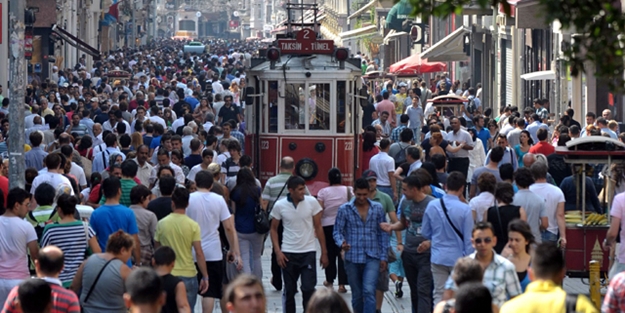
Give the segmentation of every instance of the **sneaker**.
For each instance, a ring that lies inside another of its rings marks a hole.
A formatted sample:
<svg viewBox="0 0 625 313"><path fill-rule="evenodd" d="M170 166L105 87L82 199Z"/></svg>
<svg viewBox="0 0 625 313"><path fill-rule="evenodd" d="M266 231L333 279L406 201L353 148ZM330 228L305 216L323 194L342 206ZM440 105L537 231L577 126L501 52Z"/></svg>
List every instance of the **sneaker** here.
<svg viewBox="0 0 625 313"><path fill-rule="evenodd" d="M398 298L402 298L403 296L402 285L404 284L400 281L396 281L395 284L396 291L395 293L395 297Z"/></svg>

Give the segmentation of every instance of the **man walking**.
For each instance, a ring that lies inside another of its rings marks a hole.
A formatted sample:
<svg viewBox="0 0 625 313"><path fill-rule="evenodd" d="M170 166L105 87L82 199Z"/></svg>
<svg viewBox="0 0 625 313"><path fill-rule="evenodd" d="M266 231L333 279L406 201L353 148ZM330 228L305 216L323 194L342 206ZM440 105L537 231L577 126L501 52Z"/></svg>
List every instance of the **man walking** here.
<svg viewBox="0 0 625 313"><path fill-rule="evenodd" d="M471 235L474 224L469 206L460 200L465 188L466 178L459 172L451 172L447 180L447 194L439 200L431 201L427 206L423 219L421 234L426 240L422 249L431 248L431 266L434 288L434 305L441 301L443 295L445 283L450 274L457 259L470 254L474 251L471 242Z"/></svg>
<svg viewBox="0 0 625 313"><path fill-rule="evenodd" d="M314 292L317 278L316 271L316 255L315 234L321 248L320 263L324 269L328 263L324 233L321 224L322 209L317 200L310 196L305 195L306 188L304 178L293 176L287 180L288 194L286 198L276 202L271 213L273 219L271 225L271 237L278 264L282 269L285 288L283 292L284 313L296 313L295 296L298 280L301 275L301 288L303 299L303 307L306 308L311 297ZM278 227L281 220L284 228L282 246L278 241Z"/></svg>
<svg viewBox="0 0 625 313"><path fill-rule="evenodd" d="M536 182L530 186L529 190L544 200L546 215L548 219L548 226L542 233L542 241L559 242L562 248L566 247L566 227L564 213L565 198L561 189L547 182L547 178L548 166L542 162L536 162L529 167Z"/></svg>
<svg viewBox="0 0 625 313"><path fill-rule="evenodd" d="M395 169L395 161L388 153L390 149L390 140L386 139L382 139L380 142L380 152L372 157L369 162L369 169L373 171L377 174L378 182L378 189L391 197L393 201L397 201L397 196L394 191L396 190L396 180L393 176Z"/></svg>
<svg viewBox="0 0 625 313"><path fill-rule="evenodd" d="M186 291L186 296L192 312L197 300L198 291L203 294L208 288L208 274L205 262L197 262L197 269L194 263L194 258L191 252L195 252L195 259L200 260L204 260L204 254L201 242L201 237L200 226L185 214L189 203L189 194L187 190L183 188L176 188L171 198L172 202L173 212L158 222L155 234L155 247L164 246L170 247L175 251L176 259L171 274L181 280L184 284ZM198 287L197 270L198 268L201 275Z"/></svg>
<svg viewBox="0 0 625 313"><path fill-rule="evenodd" d="M364 313L375 312L376 302L376 286L380 271L385 271L387 266L387 253L389 241L388 236L380 227L386 221L384 210L380 204L369 199L369 185L366 179L362 178L355 181L355 199L342 205L338 211L333 234L334 240L345 252L345 268L352 293L352 306L355 313Z"/></svg>
<svg viewBox="0 0 625 313"><path fill-rule="evenodd" d="M195 178L197 191L190 195L189 205L185 213L200 225L202 248L205 253L204 258L197 259L197 264L204 262L208 272L209 286L207 291L201 293L202 297L202 305L204 313L211 313L214 307L215 299L221 299L222 295L223 268L224 268L221 242L219 236L219 225L223 226L230 248L228 259L236 263L239 271L243 266L240 253L237 235L234 225L234 218L230 213L227 205L223 197L211 191L214 181L213 176L207 171L200 171Z"/></svg>
<svg viewBox="0 0 625 313"><path fill-rule="evenodd" d="M383 223L381 227L386 231L394 230L399 231L407 229L404 243L398 242L398 249L401 253L404 269L406 273L406 277L410 286L411 298L411 302L413 305L413 312L420 313L427 313L431 311L432 305L432 276L430 259L431 257L430 249L426 248L431 244L421 234L423 218L427 205L436 198L427 194L426 190L429 186L422 183L417 176L407 176L402 183L402 190L405 197L400 203L399 207L402 213L400 222L392 224Z"/></svg>
<svg viewBox="0 0 625 313"><path fill-rule="evenodd" d="M472 150L474 145L472 137L469 133L461 128L460 120L456 117L453 117L450 121L452 129L447 135L446 141L454 146L458 146L463 143L462 149L455 153L449 153L450 157L448 168L448 172L458 171L466 177L468 173L468 169L470 164L469 155L469 150Z"/></svg>

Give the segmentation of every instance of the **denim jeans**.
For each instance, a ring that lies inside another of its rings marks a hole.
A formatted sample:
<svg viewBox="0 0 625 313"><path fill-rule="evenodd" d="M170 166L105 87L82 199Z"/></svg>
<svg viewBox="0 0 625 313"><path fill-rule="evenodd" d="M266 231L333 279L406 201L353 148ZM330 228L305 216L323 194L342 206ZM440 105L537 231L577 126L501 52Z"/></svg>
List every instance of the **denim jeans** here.
<svg viewBox="0 0 625 313"><path fill-rule="evenodd" d="M546 230L545 230L541 232L541 237L543 242L552 242L557 244L558 240L558 236L555 234Z"/></svg>
<svg viewBox="0 0 625 313"><path fill-rule="evenodd" d="M421 127L417 127L419 128L411 128L411 129L413 132L413 139L416 145L419 145L421 142Z"/></svg>
<svg viewBox="0 0 625 313"><path fill-rule="evenodd" d="M611 279L618 274L625 271L625 264L617 262L614 262L611 269L609 271L609 279Z"/></svg>
<svg viewBox="0 0 625 313"><path fill-rule="evenodd" d="M355 313L375 313L376 309L376 284L377 284L380 267L380 260L367 257L366 259L366 263L355 263L345 260L345 268L352 294L352 307Z"/></svg>
<svg viewBox="0 0 625 313"><path fill-rule="evenodd" d="M315 291L315 287L317 283L316 262L316 252L298 253L290 253L284 252L284 254L288 260L286 263L286 267L282 269L284 287L282 297L284 313L296 313L295 295L298 280L301 275L301 287L303 302L303 307L306 308L309 301Z"/></svg>
<svg viewBox="0 0 625 313"><path fill-rule="evenodd" d="M377 187L378 191L382 192L386 194L392 199L394 199L393 195L394 191L393 191L392 187L388 186L380 186L378 185ZM390 177L392 178L390 179L396 179L394 178Z"/></svg>
<svg viewBox="0 0 625 313"><path fill-rule="evenodd" d="M404 266L404 268L410 289L410 293L411 301L414 313L428 313L432 311L432 274L430 261L431 253L414 253L404 251L401 256Z"/></svg>
<svg viewBox="0 0 625 313"><path fill-rule="evenodd" d="M261 254L262 252L264 235L257 233L245 234L237 232L241 256L243 264L243 272L254 275L260 279L262 279L262 273Z"/></svg>
<svg viewBox="0 0 625 313"><path fill-rule="evenodd" d="M185 286L187 295L187 297L190 307L192 313L193 311L197 301L197 299L199 288L197 277L186 277L178 276L179 279L181 279Z"/></svg>

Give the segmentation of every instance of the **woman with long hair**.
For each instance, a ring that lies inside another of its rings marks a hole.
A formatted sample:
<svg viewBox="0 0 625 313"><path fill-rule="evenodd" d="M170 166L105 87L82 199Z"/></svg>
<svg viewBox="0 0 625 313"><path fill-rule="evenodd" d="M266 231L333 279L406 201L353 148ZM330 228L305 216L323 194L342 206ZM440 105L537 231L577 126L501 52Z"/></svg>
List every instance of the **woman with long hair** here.
<svg viewBox="0 0 625 313"><path fill-rule="evenodd" d="M363 142L360 161L360 166L363 172L369 169L369 162L371 158L379 152L378 146L375 146L376 140L376 133L371 131L365 131L363 138Z"/></svg>
<svg viewBox="0 0 625 313"><path fill-rule="evenodd" d="M244 167L238 171L236 178L236 185L230 194L230 202L234 217L235 228L237 232L243 265L243 272L262 278L262 270L261 255L263 244L264 234L257 233L255 229L255 213L261 202L261 188L256 184L256 180L250 168Z"/></svg>
<svg viewBox="0 0 625 313"><path fill-rule="evenodd" d="M164 119L168 128L171 128L171 126L174 121L172 110L169 108L164 109L163 118Z"/></svg>
<svg viewBox="0 0 625 313"><path fill-rule="evenodd" d="M57 200L56 212L61 219L56 223L46 225L43 231L41 241L41 247L52 245L59 247L63 251L64 257L64 266L59 277L65 288L69 287L80 266L85 259L85 252L89 247L93 253L100 253L101 250L94 232L88 224L88 223L75 219L76 207L78 203L78 199L74 196L67 194L61 194Z"/></svg>
<svg viewBox="0 0 625 313"><path fill-rule="evenodd" d="M507 257L515 266L519 282L520 282L523 293L530 282L530 279L528 271L531 261L530 249L535 242L535 239L528 223L519 219L515 219L508 224L508 247L511 253Z"/></svg>
<svg viewBox="0 0 625 313"><path fill-rule="evenodd" d="M518 159L518 166L519 168L524 167L523 160L524 155L528 153L530 148L533 144L533 140L530 134L527 130L522 130L519 139L520 137L520 144L515 145L514 148L516 154Z"/></svg>
<svg viewBox="0 0 625 313"><path fill-rule="evenodd" d="M495 206L490 207L484 214L484 221L490 222L493 226L495 235L498 239L497 243L493 249L499 254L501 253L508 242L508 226L511 221L515 219L520 219L527 222L527 214L523 208L512 204L514 196L514 191L512 185L506 182L502 182L497 184L495 192Z"/></svg>
<svg viewBox="0 0 625 313"><path fill-rule="evenodd" d="M141 133L136 131L132 133L131 138L131 147L133 151L137 151L139 146L143 145L143 137Z"/></svg>
<svg viewBox="0 0 625 313"><path fill-rule="evenodd" d="M183 163L184 159L181 151L176 149L175 149L171 151L171 162L181 168L185 177L189 174L190 169Z"/></svg>
<svg viewBox="0 0 625 313"><path fill-rule="evenodd" d="M80 294L80 303L84 313L109 312L126 313L127 311L123 297L125 292L124 283L131 270L126 264L130 258L133 252L134 241L131 235L119 230L109 236L105 253L97 253L92 255L81 265L76 274L71 285L71 289L78 294ZM102 272L97 281L96 278L100 272Z"/></svg>
<svg viewBox="0 0 625 313"><path fill-rule="evenodd" d="M319 203L322 208L322 213L321 222L326 239L326 247L329 264L325 269L325 273L326 279L323 284L327 287L332 287L335 279L338 275L338 293L346 293L345 285L348 285L347 276L345 272L343 261L340 255L340 249L333 239L333 231L336 218L339 208L341 205L351 200L353 192L352 188L342 184L342 174L338 168L331 168L328 173L328 179L330 186L321 189L318 193L317 198ZM338 268L337 265L337 258L338 260Z"/></svg>
<svg viewBox="0 0 625 313"><path fill-rule="evenodd" d="M89 153L91 152L93 144L93 140L91 136L89 135L84 135L79 141L77 145L76 144L76 149L82 157L89 158Z"/></svg>

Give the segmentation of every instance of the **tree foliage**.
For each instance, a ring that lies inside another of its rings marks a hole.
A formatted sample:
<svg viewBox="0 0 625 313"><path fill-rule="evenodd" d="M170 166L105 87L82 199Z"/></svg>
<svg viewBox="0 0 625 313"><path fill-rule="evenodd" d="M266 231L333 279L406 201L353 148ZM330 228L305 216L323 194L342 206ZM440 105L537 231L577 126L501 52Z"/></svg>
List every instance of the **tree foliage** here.
<svg viewBox="0 0 625 313"><path fill-rule="evenodd" d="M543 16L535 17L544 19L548 25L557 20L561 25L563 29L571 30L575 35L570 46L563 51L564 56L571 68L572 74L576 76L583 71L591 69L583 67L585 62L591 62L594 66L595 77L606 79L615 90L625 91L625 85L623 79L623 61L625 46L625 17L619 1L599 0L538 0L538 5L542 6ZM463 6L478 5L483 8L497 7L501 4L508 15L511 13L511 5L505 0L410 0L414 15L426 19L431 16L442 18L448 17L452 14L461 14Z"/></svg>

